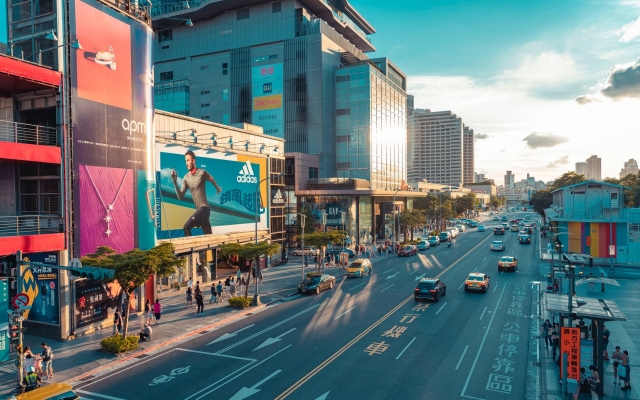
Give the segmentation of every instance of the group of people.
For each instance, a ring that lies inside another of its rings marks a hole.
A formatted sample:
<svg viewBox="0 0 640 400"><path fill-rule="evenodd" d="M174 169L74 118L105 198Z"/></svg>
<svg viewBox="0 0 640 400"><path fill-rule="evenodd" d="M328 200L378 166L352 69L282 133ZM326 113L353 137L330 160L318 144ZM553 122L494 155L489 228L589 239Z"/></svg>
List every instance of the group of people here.
<svg viewBox="0 0 640 400"><path fill-rule="evenodd" d="M40 386L43 381L44 380L53 378L53 374L52 361L54 357L53 352L47 344L43 342L41 345L42 350L42 354L34 354L28 346L24 348L24 375L21 387L23 392L27 392L35 389Z"/></svg>
<svg viewBox="0 0 640 400"><path fill-rule="evenodd" d="M602 325L602 340L603 346L602 353L603 361L613 361L613 371L614 379L613 383L619 385L621 390L625 391L630 389L630 362L628 350L621 351L620 346L616 346L614 351L609 358L608 348L610 335L610 332L604 323ZM542 326L541 335L544 339L546 347L552 346L552 356L554 361L559 364L561 360L558 350L560 343L560 328L558 323L552 324L547 318ZM590 391L594 400L598 400L597 386L600 382L599 374L596 366L592 365L589 368L591 374L587 377L585 368L580 368L580 378L576 393L574 395L574 400L578 399L581 389L586 388ZM591 337L594 341L597 340L598 325L598 321L593 321L589 326L585 325L584 320L579 320L578 325L582 338L587 339Z"/></svg>

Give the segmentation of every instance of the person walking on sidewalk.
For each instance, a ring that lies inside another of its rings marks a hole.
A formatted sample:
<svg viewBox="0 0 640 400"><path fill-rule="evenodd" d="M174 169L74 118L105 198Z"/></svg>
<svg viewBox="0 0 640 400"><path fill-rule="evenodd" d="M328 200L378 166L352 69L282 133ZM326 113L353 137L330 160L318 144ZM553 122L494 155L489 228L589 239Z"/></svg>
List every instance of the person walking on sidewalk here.
<svg viewBox="0 0 640 400"><path fill-rule="evenodd" d="M604 346L603 353L603 360L608 361L609 361L608 347L609 341L610 331L607 329L605 324L603 322L602 326L603 330L602 336L603 340L603 348Z"/></svg>
<svg viewBox="0 0 640 400"><path fill-rule="evenodd" d="M619 383L618 381L618 369L622 361L622 358L623 354L620 350L620 346L616 346L614 351L612 355L613 367L614 380L613 382L614 386L617 383L621 385L621 378Z"/></svg>
<svg viewBox="0 0 640 400"><path fill-rule="evenodd" d="M188 289L189 288L192 289L193 283L193 281L191 277L189 277L186 284Z"/></svg>
<svg viewBox="0 0 640 400"><path fill-rule="evenodd" d="M197 305L197 315L203 315L204 309L204 299L201 291L199 289L197 292L196 290L195 298Z"/></svg>
<svg viewBox="0 0 640 400"><path fill-rule="evenodd" d="M553 361L556 362L556 356L557 350L559 346L559 342L560 338L557 324L555 324L552 333L551 337L552 339L552 353Z"/></svg>
<svg viewBox="0 0 640 400"><path fill-rule="evenodd" d="M241 279L241 273L240 268L238 268L236 276L236 281L238 281L238 283Z"/></svg>
<svg viewBox="0 0 640 400"><path fill-rule="evenodd" d="M119 334L121 333L122 323L122 317L118 307L115 311L114 313L113 324L113 335Z"/></svg>
<svg viewBox="0 0 640 400"><path fill-rule="evenodd" d="M598 395L596 391L597 390L597 386L600 382L599 375L597 369L594 365L590 365L589 369L591 372L591 376L589 377L589 381L590 389L592 397L592 400L598 400Z"/></svg>
<svg viewBox="0 0 640 400"><path fill-rule="evenodd" d="M150 299L147 299L145 305L145 314L146 320L144 321L148 324L151 324L153 319L153 306L151 303Z"/></svg>
<svg viewBox="0 0 640 400"><path fill-rule="evenodd" d="M191 286L188 286L186 292L186 299L185 310L189 304L193 309L193 292Z"/></svg>
<svg viewBox="0 0 640 400"><path fill-rule="evenodd" d="M231 297L235 296L236 290L234 278L233 276L230 281L229 288L229 292Z"/></svg>
<svg viewBox="0 0 640 400"><path fill-rule="evenodd" d="M54 357L52 350L44 341L41 345L41 347L43 350L41 356L42 360L44 363L43 369L45 377L45 379L49 379L53 378L53 374L52 361Z"/></svg>
<svg viewBox="0 0 640 400"><path fill-rule="evenodd" d="M579 400L579 396L582 388L584 385L588 385L588 381L585 372L586 372L584 367L581 367L580 370L579 379L577 383L577 387L573 397L574 400Z"/></svg>
<svg viewBox="0 0 640 400"><path fill-rule="evenodd" d="M216 297L217 297L216 287L215 283L211 285L210 292L211 290L210 305L212 302L217 303Z"/></svg>
<svg viewBox="0 0 640 400"><path fill-rule="evenodd" d="M153 310L155 318L155 322L157 326L161 317L162 307L162 306L158 298L156 300L153 306Z"/></svg>
<svg viewBox="0 0 640 400"><path fill-rule="evenodd" d="M622 368L619 369L618 373L621 378L623 382L623 387L622 385L621 390L627 390L631 389L630 382L630 363L629 354L627 350L622 351ZM624 377L622 371L624 368Z"/></svg>
<svg viewBox="0 0 640 400"><path fill-rule="evenodd" d="M222 301L223 291L223 287L221 279L216 286L216 290L218 295L216 303L218 303Z"/></svg>
<svg viewBox="0 0 640 400"><path fill-rule="evenodd" d="M547 319L546 319L542 326L541 332L541 336L545 339L544 340L546 347L548 347L552 344L552 340L551 335L553 331L553 328L551 322Z"/></svg>

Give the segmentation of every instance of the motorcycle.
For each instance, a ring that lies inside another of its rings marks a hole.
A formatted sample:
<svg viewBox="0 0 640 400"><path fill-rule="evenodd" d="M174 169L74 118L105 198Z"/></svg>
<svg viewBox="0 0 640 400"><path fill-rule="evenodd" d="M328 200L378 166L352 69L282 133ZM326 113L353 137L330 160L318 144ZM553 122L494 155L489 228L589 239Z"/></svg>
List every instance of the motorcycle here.
<svg viewBox="0 0 640 400"><path fill-rule="evenodd" d="M452 245L452 243L450 240L448 243L448 247L449 249Z"/></svg>

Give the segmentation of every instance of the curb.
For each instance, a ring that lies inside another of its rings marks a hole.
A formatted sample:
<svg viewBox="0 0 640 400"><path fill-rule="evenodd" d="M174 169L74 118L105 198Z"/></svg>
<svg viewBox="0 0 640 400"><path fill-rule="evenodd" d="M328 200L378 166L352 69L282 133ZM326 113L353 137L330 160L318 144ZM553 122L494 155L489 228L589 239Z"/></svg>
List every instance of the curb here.
<svg viewBox="0 0 640 400"><path fill-rule="evenodd" d="M209 330L218 326L232 321L248 314L253 314L256 310L264 308L280 300L279 298L266 303L264 303L256 307L245 310L240 313L223 319L211 324L160 343L154 346L150 347L138 352L135 352L127 356L101 366L83 374L67 380L62 383L69 383L79 381L91 375L92 375L139 356L162 348L191 336L195 335L203 331Z"/></svg>

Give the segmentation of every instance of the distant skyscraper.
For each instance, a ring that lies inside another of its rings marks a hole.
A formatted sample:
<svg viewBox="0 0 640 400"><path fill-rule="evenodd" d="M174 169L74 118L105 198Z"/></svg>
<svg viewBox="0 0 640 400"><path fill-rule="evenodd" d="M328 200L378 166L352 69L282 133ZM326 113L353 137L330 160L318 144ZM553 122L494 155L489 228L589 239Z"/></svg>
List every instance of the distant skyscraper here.
<svg viewBox="0 0 640 400"><path fill-rule="evenodd" d="M463 183L474 183L474 171L475 167L474 158L474 130L465 125L463 127Z"/></svg>
<svg viewBox="0 0 640 400"><path fill-rule="evenodd" d="M487 179L485 179L485 174L481 174L475 173L475 182L483 182Z"/></svg>
<svg viewBox="0 0 640 400"><path fill-rule="evenodd" d="M407 106L406 104L407 111L407 115L410 115L413 110L415 109L414 104L414 96L412 95L407 95Z"/></svg>
<svg viewBox="0 0 640 400"><path fill-rule="evenodd" d="M601 158L597 157L597 155L593 155L586 160L587 170L587 179L592 180L601 180Z"/></svg>
<svg viewBox="0 0 640 400"><path fill-rule="evenodd" d="M429 110L415 109L408 119L409 135L407 143L408 153L408 181L415 182L426 178L429 182L457 186L465 182L464 167L464 139L462 119L450 111L433 112ZM471 175L469 183L472 179L473 169L471 169Z"/></svg>
<svg viewBox="0 0 640 400"><path fill-rule="evenodd" d="M587 177L587 163L585 162L579 162L575 163L575 170L576 174L581 175L585 175L583 176Z"/></svg>
<svg viewBox="0 0 640 400"><path fill-rule="evenodd" d="M513 188L515 183L515 177L512 171L507 171L506 175L504 177L504 185L505 189L508 188Z"/></svg>
<svg viewBox="0 0 640 400"><path fill-rule="evenodd" d="M640 171L640 169L636 160L634 159L630 159L629 161L624 163L624 167L621 171L620 174L620 179L624 178L626 176L631 174L633 175L637 175Z"/></svg>

